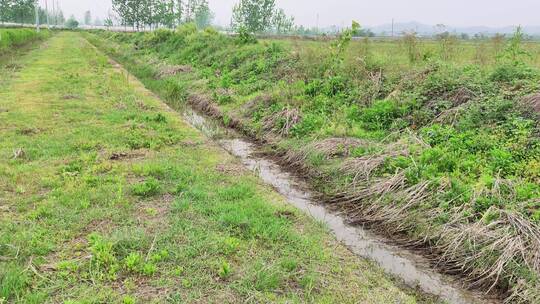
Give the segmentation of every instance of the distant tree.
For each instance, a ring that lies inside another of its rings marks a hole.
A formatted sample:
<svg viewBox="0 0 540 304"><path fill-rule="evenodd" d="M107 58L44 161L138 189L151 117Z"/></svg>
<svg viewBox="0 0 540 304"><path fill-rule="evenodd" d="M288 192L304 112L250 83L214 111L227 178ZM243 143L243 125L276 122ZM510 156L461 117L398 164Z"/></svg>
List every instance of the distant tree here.
<svg viewBox="0 0 540 304"><path fill-rule="evenodd" d="M153 18L155 24L168 27L169 28L173 28L176 22L175 7L175 1L167 0L158 0L154 3Z"/></svg>
<svg viewBox="0 0 540 304"><path fill-rule="evenodd" d="M460 38L463 40L469 40L470 38L470 36L466 33L461 33Z"/></svg>
<svg viewBox="0 0 540 304"><path fill-rule="evenodd" d="M8 21L8 16L10 15L11 5L11 0L0 0L0 22L3 23L7 21Z"/></svg>
<svg viewBox="0 0 540 304"><path fill-rule="evenodd" d="M65 26L69 29L74 29L78 28L79 24L79 23L72 14L69 19L66 21Z"/></svg>
<svg viewBox="0 0 540 304"><path fill-rule="evenodd" d="M113 22L111 17L107 17L104 21L104 27L105 25L108 29L109 28L113 26Z"/></svg>
<svg viewBox="0 0 540 304"><path fill-rule="evenodd" d="M159 26L165 26L171 28L182 23L184 14L183 14L185 7L184 1L180 0L112 0L113 9L117 14L122 25L129 26L138 29L144 28L146 26L153 28ZM196 4L201 0L190 0L189 6L196 8Z"/></svg>
<svg viewBox="0 0 540 304"><path fill-rule="evenodd" d="M275 0L240 0L233 8L233 13L232 24L233 28L239 32L244 31L248 33L257 33L265 31L271 27L275 9Z"/></svg>
<svg viewBox="0 0 540 304"><path fill-rule="evenodd" d="M65 23L66 21L64 15L62 11L59 11L57 14L56 19L56 23L57 25L61 25Z"/></svg>
<svg viewBox="0 0 540 304"><path fill-rule="evenodd" d="M210 26L213 18L213 14L209 7L208 2L207 0L199 0L195 8L194 15L194 22L196 23L197 27L201 29Z"/></svg>
<svg viewBox="0 0 540 304"><path fill-rule="evenodd" d="M272 19L272 26L275 32L279 34L284 34L292 32L294 29L295 24L294 21L294 17L290 16L287 16L284 10L282 9L276 9L273 14Z"/></svg>
<svg viewBox="0 0 540 304"><path fill-rule="evenodd" d="M36 2L33 0L0 0L0 20L3 22L27 23L31 23L35 22L35 6Z"/></svg>
<svg viewBox="0 0 540 304"><path fill-rule="evenodd" d="M187 2L185 3L184 12L184 21L187 23L193 22L195 18L195 12L197 8L198 4L198 0L186 0Z"/></svg>
<svg viewBox="0 0 540 304"><path fill-rule="evenodd" d="M84 15L84 24L87 25L91 25L92 23L92 18L91 13L90 11L86 11Z"/></svg>

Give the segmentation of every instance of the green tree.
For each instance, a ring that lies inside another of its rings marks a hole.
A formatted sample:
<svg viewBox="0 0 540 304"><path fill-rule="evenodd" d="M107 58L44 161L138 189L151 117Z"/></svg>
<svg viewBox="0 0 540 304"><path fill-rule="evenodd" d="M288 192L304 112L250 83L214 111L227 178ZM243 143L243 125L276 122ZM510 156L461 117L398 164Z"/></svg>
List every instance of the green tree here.
<svg viewBox="0 0 540 304"><path fill-rule="evenodd" d="M284 10L282 9L277 9L276 11L275 9L272 19L272 24L274 31L278 34L286 34L292 32L294 29L295 24L294 23L294 17L290 16L287 16Z"/></svg>
<svg viewBox="0 0 540 304"><path fill-rule="evenodd" d="M78 28L79 24L79 23L72 14L69 19L66 21L65 26L69 29L74 29Z"/></svg>
<svg viewBox="0 0 540 304"><path fill-rule="evenodd" d="M113 26L113 22L111 18L109 17L107 17L104 21L104 27L105 25L108 29L109 28Z"/></svg>
<svg viewBox="0 0 540 304"><path fill-rule="evenodd" d="M199 2L195 8L194 16L194 20L198 28L202 29L207 27L210 26L213 18L213 14L209 7L208 2L207 0L199 0Z"/></svg>
<svg viewBox="0 0 540 304"><path fill-rule="evenodd" d="M251 34L263 32L269 29L272 25L272 20L275 10L275 0L240 0L233 8L232 26L239 32L246 32Z"/></svg>

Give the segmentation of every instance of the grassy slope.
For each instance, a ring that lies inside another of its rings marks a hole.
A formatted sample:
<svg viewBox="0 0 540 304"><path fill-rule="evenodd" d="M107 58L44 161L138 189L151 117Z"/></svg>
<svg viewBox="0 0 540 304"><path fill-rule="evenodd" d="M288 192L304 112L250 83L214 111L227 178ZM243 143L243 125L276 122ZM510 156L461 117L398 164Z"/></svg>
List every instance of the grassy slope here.
<svg viewBox="0 0 540 304"><path fill-rule="evenodd" d="M50 36L50 31L44 30L39 33L32 29L4 29L0 28L0 55L6 53L14 48L35 40L42 39Z"/></svg>
<svg viewBox="0 0 540 304"><path fill-rule="evenodd" d="M74 33L62 33L48 40L46 48L34 51L19 61L26 66L0 91L0 217L0 298L19 303L63 302L67 303L160 302L237 302L416 303L417 298L399 288L374 266L351 256L343 247L335 243L322 226L284 204L281 198L247 172L234 160L182 121L136 81L115 69L83 39Z"/></svg>
<svg viewBox="0 0 540 304"><path fill-rule="evenodd" d="M188 25L173 32L159 31L152 34L101 34L102 39L91 38L95 43L120 60L150 88L168 99L171 105L184 101L194 94L205 95L228 117L235 117L257 135L277 137L277 146L292 162L306 165L324 178L316 181L318 189L332 196L344 190L346 197L336 197L338 209L350 211L352 219L362 223L370 223L391 233L404 233L411 239L424 241L438 252L446 252L439 264L459 272L467 268L474 282L489 288L494 280L504 289L513 289L515 295L534 302L538 300L540 231L540 145L538 115L528 108L540 101L540 73L538 69L538 43L519 44L513 48L506 42L457 42L450 50L438 42L415 42L418 61L408 62L405 42L355 42L341 54L328 42L264 41L254 45L243 45L211 30L198 32ZM164 73L176 65L190 65L193 73L180 72L175 75ZM516 55L523 47L530 55ZM355 139L350 147L343 137Z"/></svg>

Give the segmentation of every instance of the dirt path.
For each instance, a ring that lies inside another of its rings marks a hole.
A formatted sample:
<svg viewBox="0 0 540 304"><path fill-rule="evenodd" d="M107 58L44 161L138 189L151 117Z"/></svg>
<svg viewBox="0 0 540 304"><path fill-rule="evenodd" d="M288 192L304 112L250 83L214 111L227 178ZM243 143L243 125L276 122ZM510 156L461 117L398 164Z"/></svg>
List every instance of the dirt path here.
<svg viewBox="0 0 540 304"><path fill-rule="evenodd" d="M289 302L346 303L413 303L429 301L402 288L375 266L354 256L332 238L325 228L283 202L281 197L240 166L237 161L184 122L138 82L122 73L76 33L60 33L47 41L47 47L32 51L23 60L28 63L0 91L0 187L0 302L61 303L190 303Z"/></svg>

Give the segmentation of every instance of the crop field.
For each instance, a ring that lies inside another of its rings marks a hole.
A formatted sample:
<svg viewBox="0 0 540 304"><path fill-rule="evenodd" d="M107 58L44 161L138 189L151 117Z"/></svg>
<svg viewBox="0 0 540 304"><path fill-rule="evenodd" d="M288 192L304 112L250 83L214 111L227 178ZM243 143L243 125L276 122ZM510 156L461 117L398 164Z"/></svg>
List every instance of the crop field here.
<svg viewBox="0 0 540 304"><path fill-rule="evenodd" d="M0 28L0 56L5 53L15 48L36 40L46 38L51 34L47 31L43 31L37 34L35 30L27 29L4 29Z"/></svg>
<svg viewBox="0 0 540 304"><path fill-rule="evenodd" d="M238 161L186 123L140 82L88 42L85 36L97 43L113 37L73 32L57 32L43 42L35 41L25 49L13 50L9 62L0 62L0 303L392 303L434 303L438 302L401 285L373 264L355 256L333 238L324 226L284 202L283 198L244 168ZM168 87L168 101L179 100L186 92L176 87L179 76L162 77L165 82L148 82L147 86L162 94L159 88ZM135 37L151 44L154 36L114 36L121 50L133 50ZM211 85L194 72L185 87L197 83L201 86ZM149 66L129 66L141 75ZM253 46L253 52L266 47L262 44Z"/></svg>
<svg viewBox="0 0 540 304"><path fill-rule="evenodd" d="M325 197L327 207L346 216L351 223L369 227L378 233L390 236L409 248L416 248L429 256L441 271L458 275L472 288L499 293L510 303L537 303L540 298L540 123L540 44L525 41L520 30L511 38L474 41L448 39L424 41L412 35L389 41L373 40L351 41L346 31L334 41L277 40L267 39L251 43L223 35L211 29L200 31L188 24L174 31L160 30L150 33L121 34L98 32L85 34L89 41L121 63L151 90L161 96L173 109L188 104L260 142L267 153L310 181L311 185Z"/></svg>

